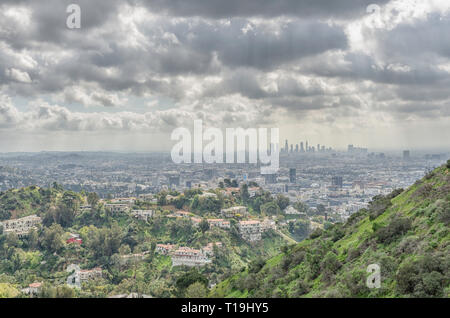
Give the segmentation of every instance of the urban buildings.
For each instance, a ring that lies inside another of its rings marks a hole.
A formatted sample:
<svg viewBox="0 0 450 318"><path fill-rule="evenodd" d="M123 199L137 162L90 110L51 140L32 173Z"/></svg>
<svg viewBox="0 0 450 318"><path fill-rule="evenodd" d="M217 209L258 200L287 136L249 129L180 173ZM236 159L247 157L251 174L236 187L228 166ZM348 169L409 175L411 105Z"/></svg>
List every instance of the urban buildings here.
<svg viewBox="0 0 450 318"><path fill-rule="evenodd" d="M246 221L239 221L238 226L239 232L242 238L250 242L255 242L261 240L261 222L256 220L250 220Z"/></svg>
<svg viewBox="0 0 450 318"><path fill-rule="evenodd" d="M4 221L0 222L0 226L2 226L5 234L11 233L15 233L19 236L24 236L28 234L31 229L36 229L38 225L42 223L41 218L35 215L31 215L22 218L9 220Z"/></svg>
<svg viewBox="0 0 450 318"><path fill-rule="evenodd" d="M238 216L246 216L247 214L247 208L243 206L234 206L236 207L231 207L226 209L222 209L221 212L222 215L227 218L230 218Z"/></svg>

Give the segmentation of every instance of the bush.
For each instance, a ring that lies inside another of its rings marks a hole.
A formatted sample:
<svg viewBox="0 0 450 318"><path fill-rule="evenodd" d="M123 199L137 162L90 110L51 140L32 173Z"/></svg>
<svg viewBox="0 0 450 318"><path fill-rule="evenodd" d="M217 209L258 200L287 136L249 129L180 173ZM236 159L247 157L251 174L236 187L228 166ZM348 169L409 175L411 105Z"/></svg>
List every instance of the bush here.
<svg viewBox="0 0 450 318"><path fill-rule="evenodd" d="M403 235L410 229L412 224L410 218L400 217L395 217L390 223L390 224L384 227L378 229L375 233L378 241L382 243L389 243L395 240L398 236Z"/></svg>

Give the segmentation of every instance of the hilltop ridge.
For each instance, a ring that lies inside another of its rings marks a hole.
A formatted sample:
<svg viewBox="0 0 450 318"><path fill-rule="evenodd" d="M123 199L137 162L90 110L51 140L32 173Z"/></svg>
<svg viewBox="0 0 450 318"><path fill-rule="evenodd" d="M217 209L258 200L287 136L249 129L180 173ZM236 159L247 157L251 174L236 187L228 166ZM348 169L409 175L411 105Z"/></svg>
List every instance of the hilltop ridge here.
<svg viewBox="0 0 450 318"><path fill-rule="evenodd" d="M450 297L450 187L450 159L446 164L434 170L405 190L399 189L386 196L376 196L368 207L352 215L345 224L334 224L325 230L312 233L309 238L297 244L286 247L276 256L267 260L254 262L243 271L218 284L210 294L215 297ZM368 276L367 267L372 263L380 266L381 282L380 288L368 288L365 283Z"/></svg>

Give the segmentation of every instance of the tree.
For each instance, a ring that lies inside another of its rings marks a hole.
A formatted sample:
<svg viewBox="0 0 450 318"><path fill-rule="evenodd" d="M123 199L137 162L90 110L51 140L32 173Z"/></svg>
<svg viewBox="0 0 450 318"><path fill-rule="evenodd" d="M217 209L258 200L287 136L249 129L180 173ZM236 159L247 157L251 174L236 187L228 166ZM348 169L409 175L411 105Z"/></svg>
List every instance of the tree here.
<svg viewBox="0 0 450 318"><path fill-rule="evenodd" d="M276 203L272 201L273 202L266 203L261 206L261 212L266 214L267 215L277 215L281 213L281 211L279 207Z"/></svg>
<svg viewBox="0 0 450 318"><path fill-rule="evenodd" d="M11 215L11 212L8 210L4 209L0 209L0 221L5 220L6 220L10 219Z"/></svg>
<svg viewBox="0 0 450 318"><path fill-rule="evenodd" d="M87 199L88 204L92 207L95 207L99 201L100 200L98 194L94 192L90 193L89 192Z"/></svg>
<svg viewBox="0 0 450 318"><path fill-rule="evenodd" d="M49 227L50 228L45 228L42 235L40 243L41 246L45 249L52 253L61 251L64 246L64 242L63 237L64 231L60 224L54 224Z"/></svg>
<svg viewBox="0 0 450 318"><path fill-rule="evenodd" d="M240 191L240 195L243 202L246 203L249 201L250 197L248 189L248 185L244 183L241 188Z"/></svg>
<svg viewBox="0 0 450 318"><path fill-rule="evenodd" d="M200 282L195 282L188 287L185 292L185 297L188 298L205 298L207 295L208 291L205 286L205 285Z"/></svg>
<svg viewBox="0 0 450 318"><path fill-rule="evenodd" d="M202 219L202 220L199 225L199 229L204 233L209 230L210 226L207 220L206 219Z"/></svg>
<svg viewBox="0 0 450 318"><path fill-rule="evenodd" d="M318 204L317 206L317 210L318 214L323 215L325 213L326 209L326 207L322 204Z"/></svg>
<svg viewBox="0 0 450 318"><path fill-rule="evenodd" d="M11 284L7 283L0 283L0 298L14 298L18 296L19 295L19 291Z"/></svg>
<svg viewBox="0 0 450 318"><path fill-rule="evenodd" d="M276 198L276 202L280 209L283 210L288 206L289 206L290 202L289 198L283 195L279 194Z"/></svg>
<svg viewBox="0 0 450 318"><path fill-rule="evenodd" d="M310 222L306 220L297 220L294 222L289 222L288 228L290 233L296 238L296 239L301 240L307 237L309 233L310 227L309 228Z"/></svg>
<svg viewBox="0 0 450 318"><path fill-rule="evenodd" d="M191 285L197 282L201 283L205 287L205 289L208 284L208 280L205 276L198 272L198 270L194 268L177 279L176 284L176 286L178 289L179 294L182 295L187 288Z"/></svg>

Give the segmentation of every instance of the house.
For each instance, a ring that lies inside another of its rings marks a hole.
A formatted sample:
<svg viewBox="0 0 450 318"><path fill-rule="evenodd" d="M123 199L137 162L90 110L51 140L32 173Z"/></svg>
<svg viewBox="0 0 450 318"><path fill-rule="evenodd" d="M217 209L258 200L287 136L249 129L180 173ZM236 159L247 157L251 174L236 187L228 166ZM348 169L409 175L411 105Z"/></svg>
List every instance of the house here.
<svg viewBox="0 0 450 318"><path fill-rule="evenodd" d="M83 212L90 212L92 209L91 205L82 205L84 206L80 206L80 211Z"/></svg>
<svg viewBox="0 0 450 318"><path fill-rule="evenodd" d="M261 240L261 222L256 220L250 220L246 221L240 221L238 224L239 233L243 239L248 241L253 242Z"/></svg>
<svg viewBox="0 0 450 318"><path fill-rule="evenodd" d="M150 193L146 194L139 194L138 199L144 201L151 202L154 197L154 195Z"/></svg>
<svg viewBox="0 0 450 318"><path fill-rule="evenodd" d="M72 237L67 240L66 241L67 245L68 244L76 243L80 245L82 244L82 239L74 237Z"/></svg>
<svg viewBox="0 0 450 318"><path fill-rule="evenodd" d="M219 248L223 246L222 242L217 242L213 243L208 243L204 248L203 246L202 251L205 255L209 256L213 256L214 254L214 246L218 247Z"/></svg>
<svg viewBox="0 0 450 318"><path fill-rule="evenodd" d="M236 207L231 207L226 209L222 209L221 212L221 214L225 217L230 218L234 217L245 216L249 213L247 213L247 208L243 206L234 206Z"/></svg>
<svg viewBox="0 0 450 318"><path fill-rule="evenodd" d="M72 264L67 267L66 272L72 273L68 276L67 280L67 284L71 287L75 287L79 288L81 287L81 283L88 281L92 279L101 278L102 276L102 270L100 267L94 268L90 270L81 270L79 266L80 265Z"/></svg>
<svg viewBox="0 0 450 318"><path fill-rule="evenodd" d="M42 223L41 218L35 215L31 215L22 218L9 220L1 222L0 223L3 227L3 230L5 234L11 233L15 233L19 236L24 236L28 234L31 229L36 229L38 225Z"/></svg>
<svg viewBox="0 0 450 318"><path fill-rule="evenodd" d="M301 212L297 210L292 206L289 206L285 208L284 213L287 215L300 215L301 213Z"/></svg>
<svg viewBox="0 0 450 318"><path fill-rule="evenodd" d="M34 282L36 283L29 284L28 287L21 290L22 293L29 295L32 297L38 295L41 290L43 283L41 282Z"/></svg>
<svg viewBox="0 0 450 318"><path fill-rule="evenodd" d="M181 247L171 253L172 261L172 266L178 266L182 265L191 266L203 266L211 262L207 255L201 250L194 249L187 247Z"/></svg>
<svg viewBox="0 0 450 318"><path fill-rule="evenodd" d="M131 213L131 215L138 219L146 221L148 221L148 219L153 217L154 213L154 211L152 210L132 210Z"/></svg>
<svg viewBox="0 0 450 318"><path fill-rule="evenodd" d="M195 217L191 217L191 220L193 224L195 227L200 226L198 225L202 222L202 218Z"/></svg>
<svg viewBox="0 0 450 318"><path fill-rule="evenodd" d="M249 197L253 197L260 192L261 189L258 187L250 187L252 188L248 188Z"/></svg>
<svg viewBox="0 0 450 318"><path fill-rule="evenodd" d="M210 227L216 227L224 229L229 229L230 227L230 222L223 219L206 219ZM195 217L191 217L191 221L192 221L194 226L197 227L201 223L203 219L201 218Z"/></svg>
<svg viewBox="0 0 450 318"><path fill-rule="evenodd" d="M146 252L132 254L122 255L119 257L121 258L120 262L121 264L125 264L129 262L135 261L139 261L145 259L145 258L149 253L149 251L144 251Z"/></svg>
<svg viewBox="0 0 450 318"><path fill-rule="evenodd" d="M269 218L265 218L261 223L261 230L262 232L266 231L270 229L276 230L276 224L275 220Z"/></svg>
<svg viewBox="0 0 450 318"><path fill-rule="evenodd" d="M123 204L115 203L113 204L105 204L105 208L109 210L113 213L118 213L125 212L129 210L129 205L127 204Z"/></svg>
<svg viewBox="0 0 450 318"><path fill-rule="evenodd" d="M159 253L163 255L167 255L177 246L170 244L157 244L155 249L157 253Z"/></svg>
<svg viewBox="0 0 450 318"><path fill-rule="evenodd" d="M200 198L205 198L210 197L215 198L218 196L214 193L208 192L204 192L204 193L199 195Z"/></svg>
<svg viewBox="0 0 450 318"><path fill-rule="evenodd" d="M80 276L80 281L83 282L93 279L100 278L102 277L102 269L99 267L88 270L80 270L79 274Z"/></svg>
<svg viewBox="0 0 450 318"><path fill-rule="evenodd" d="M177 217L190 218L192 215L192 213L185 211L180 210L175 212L174 212L166 216L171 217Z"/></svg>
<svg viewBox="0 0 450 318"><path fill-rule="evenodd" d="M135 203L136 199L134 198L116 198L111 200L111 204L124 204L130 207L132 207Z"/></svg>
<svg viewBox="0 0 450 318"><path fill-rule="evenodd" d="M207 219L208 223L209 223L210 227L216 227L224 229L230 229L230 221L227 221L223 219Z"/></svg>

